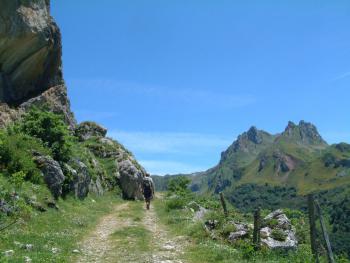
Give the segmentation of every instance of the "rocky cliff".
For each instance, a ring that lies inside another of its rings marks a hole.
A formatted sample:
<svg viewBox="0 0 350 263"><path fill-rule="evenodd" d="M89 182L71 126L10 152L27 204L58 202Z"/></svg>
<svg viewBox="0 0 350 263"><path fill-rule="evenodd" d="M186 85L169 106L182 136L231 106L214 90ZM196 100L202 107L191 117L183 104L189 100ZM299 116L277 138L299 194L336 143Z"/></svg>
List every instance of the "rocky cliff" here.
<svg viewBox="0 0 350 263"><path fill-rule="evenodd" d="M0 128L5 126L14 121L19 119L34 106L62 115L65 122L69 128L72 136L78 138L73 156L69 162L60 163L48 156L32 156L42 171L44 179L53 195L57 197L67 190L73 193L76 197L83 198L90 192L100 194L119 185L125 198L132 199L142 199L141 188L142 177L147 173L137 162L129 151L117 142L105 137L107 130L93 122L85 122L78 125L70 108L70 104L62 72L62 47L60 30L50 14L50 0L0 0Z"/></svg>
<svg viewBox="0 0 350 263"><path fill-rule="evenodd" d="M50 15L50 4L48 0L0 0L0 104L1 102L0 123L2 126L18 117L33 104L38 105L47 105L51 110L63 114L67 123L73 128L75 125L75 120L70 110L69 101L67 97L66 89L62 74L62 63L61 59L62 51L61 34L59 29L52 17Z"/></svg>

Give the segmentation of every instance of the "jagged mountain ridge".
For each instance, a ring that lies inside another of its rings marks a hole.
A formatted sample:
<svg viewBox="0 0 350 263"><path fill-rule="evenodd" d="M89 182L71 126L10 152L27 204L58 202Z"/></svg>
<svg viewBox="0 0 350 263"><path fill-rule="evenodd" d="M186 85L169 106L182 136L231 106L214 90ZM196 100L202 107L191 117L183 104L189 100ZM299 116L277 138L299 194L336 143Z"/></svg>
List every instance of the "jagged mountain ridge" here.
<svg viewBox="0 0 350 263"><path fill-rule="evenodd" d="M319 189L330 189L350 182L350 171L347 166L326 166L324 161L327 155L331 155L333 159L338 159L338 162L346 163L350 155L350 151L339 152L338 148L345 148L338 145L329 146L319 133L315 125L301 120L298 124L290 122L282 133L273 135L258 129L254 126L239 136L228 149L221 154L221 159L218 165L204 172L189 177L192 179L192 188L204 192L210 192L217 193L221 191L225 191L244 184L265 184L294 187L301 193L305 193Z"/></svg>

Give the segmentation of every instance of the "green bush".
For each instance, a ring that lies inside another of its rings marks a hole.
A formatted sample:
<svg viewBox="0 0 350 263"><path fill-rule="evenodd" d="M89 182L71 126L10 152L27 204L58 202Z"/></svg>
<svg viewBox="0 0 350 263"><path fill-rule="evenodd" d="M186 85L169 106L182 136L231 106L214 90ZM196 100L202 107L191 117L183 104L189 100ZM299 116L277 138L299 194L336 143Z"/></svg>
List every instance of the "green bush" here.
<svg viewBox="0 0 350 263"><path fill-rule="evenodd" d="M272 238L279 241L285 241L287 237L287 234L283 231L279 229L273 229L271 233Z"/></svg>
<svg viewBox="0 0 350 263"><path fill-rule="evenodd" d="M71 142L72 138L69 133L68 127L67 126L60 115L48 111L44 111L34 108L27 113L21 121L17 124L15 128L24 133L36 138L40 139L45 145L51 149L54 159L58 161L67 161L70 159L71 151Z"/></svg>
<svg viewBox="0 0 350 263"><path fill-rule="evenodd" d="M179 195L183 195L189 193L190 191L188 188L191 181L189 178L181 176L182 177L176 177L170 180L168 184L168 192L170 193L174 193Z"/></svg>
<svg viewBox="0 0 350 263"><path fill-rule="evenodd" d="M42 178L40 170L37 167L33 159L32 152L33 151L39 152L45 154L49 154L50 151L44 148L40 140L36 139L24 134L20 133L16 133L12 130L5 132L4 131L0 132L0 169L5 175L10 176L15 173L22 172L25 174L25 179L34 183L42 183Z"/></svg>
<svg viewBox="0 0 350 263"><path fill-rule="evenodd" d="M233 232L237 231L237 229L235 225L231 223L227 223L225 224L224 224L220 232L222 236L223 235L225 237L229 236L231 232Z"/></svg>
<svg viewBox="0 0 350 263"><path fill-rule="evenodd" d="M167 200L165 206L167 211L178 209L183 209L187 203L186 199L180 197L176 197Z"/></svg>

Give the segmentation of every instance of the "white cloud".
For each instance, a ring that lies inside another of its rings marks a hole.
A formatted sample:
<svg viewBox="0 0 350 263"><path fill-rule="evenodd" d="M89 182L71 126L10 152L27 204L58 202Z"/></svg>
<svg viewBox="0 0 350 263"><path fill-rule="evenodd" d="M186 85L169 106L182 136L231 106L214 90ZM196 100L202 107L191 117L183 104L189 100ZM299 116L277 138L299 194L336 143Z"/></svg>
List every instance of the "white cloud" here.
<svg viewBox="0 0 350 263"><path fill-rule="evenodd" d="M350 71L348 72L346 72L339 75L334 78L333 81L335 81L349 77L350 77Z"/></svg>
<svg viewBox="0 0 350 263"><path fill-rule="evenodd" d="M110 131L107 135L117 140L134 153L138 157L142 156L140 162L146 169L149 173L159 175L183 173L192 173L206 170L216 164L220 156L220 152L228 147L232 142L234 138L226 138L215 135L195 133L147 132L138 132Z"/></svg>
<svg viewBox="0 0 350 263"><path fill-rule="evenodd" d="M224 149L232 143L233 139L231 138L226 138L214 135L194 133L173 133L151 132L136 132L114 131L110 131L107 135L119 141L134 152L143 153L180 153L184 155L189 154L195 154L199 152L211 151L213 149Z"/></svg>
<svg viewBox="0 0 350 263"><path fill-rule="evenodd" d="M96 90L103 90L107 92L118 92L118 95L125 94L130 94L154 98L160 101L167 99L181 103L185 103L195 105L200 105L204 107L214 107L224 109L242 107L248 106L256 102L256 98L248 94L235 94L198 88L185 88L161 86L136 83L121 81L110 79L71 79L69 85L78 89L82 89L85 91L89 89Z"/></svg>
<svg viewBox="0 0 350 263"><path fill-rule="evenodd" d="M177 174L182 173L190 173L195 172L202 171L207 169L207 167L201 167L185 163L173 161L151 160L139 160L140 164L148 171L152 174L155 175Z"/></svg>

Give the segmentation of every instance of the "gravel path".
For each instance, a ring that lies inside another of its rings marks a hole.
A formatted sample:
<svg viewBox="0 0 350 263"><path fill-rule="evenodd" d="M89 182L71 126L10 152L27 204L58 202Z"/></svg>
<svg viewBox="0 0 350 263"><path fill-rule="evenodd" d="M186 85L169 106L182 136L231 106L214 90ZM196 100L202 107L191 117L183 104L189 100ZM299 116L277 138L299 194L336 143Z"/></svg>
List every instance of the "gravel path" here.
<svg viewBox="0 0 350 263"><path fill-rule="evenodd" d="M129 202L127 202L116 206L112 213L102 218L96 227L80 244L80 255L76 263L83 263L91 262L98 263L110 263L114 262L123 263L186 263L182 259L184 246L186 242L184 237L179 237L173 238L166 229L164 225L161 224L153 207L148 211L143 208L142 219L135 221L130 215L130 210L136 208ZM136 239L142 237L127 236L122 240L116 239L111 235L117 231L121 231L129 227L139 227L143 228L149 232L151 236L149 247L151 248L146 251L134 252L138 251ZM127 240L127 246L125 242Z"/></svg>

